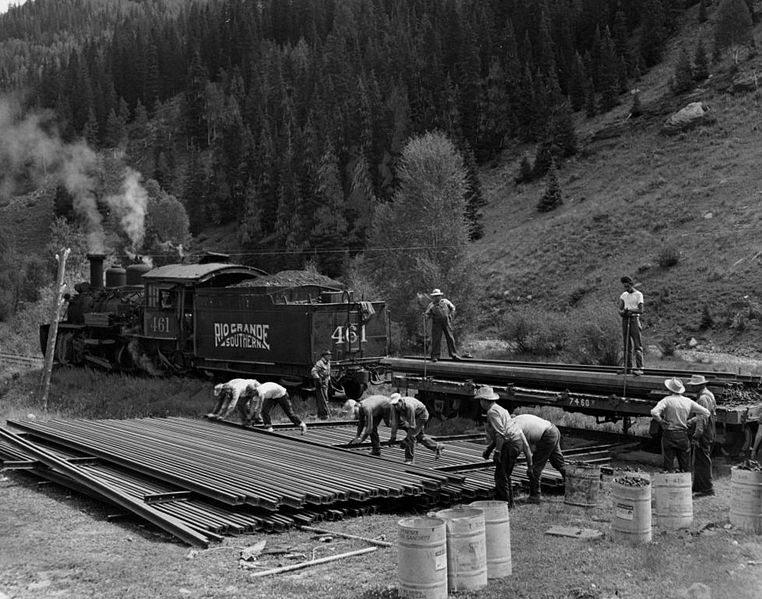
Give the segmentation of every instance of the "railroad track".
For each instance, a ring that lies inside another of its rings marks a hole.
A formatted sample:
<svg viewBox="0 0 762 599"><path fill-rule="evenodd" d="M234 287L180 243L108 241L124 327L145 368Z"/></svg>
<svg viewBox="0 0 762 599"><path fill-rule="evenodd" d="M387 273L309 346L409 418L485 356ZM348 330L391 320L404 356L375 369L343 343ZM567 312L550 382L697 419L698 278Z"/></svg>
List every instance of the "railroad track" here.
<svg viewBox="0 0 762 599"><path fill-rule="evenodd" d="M0 352L0 366L13 366L31 369L42 368L44 360L42 357L10 353L4 352Z"/></svg>

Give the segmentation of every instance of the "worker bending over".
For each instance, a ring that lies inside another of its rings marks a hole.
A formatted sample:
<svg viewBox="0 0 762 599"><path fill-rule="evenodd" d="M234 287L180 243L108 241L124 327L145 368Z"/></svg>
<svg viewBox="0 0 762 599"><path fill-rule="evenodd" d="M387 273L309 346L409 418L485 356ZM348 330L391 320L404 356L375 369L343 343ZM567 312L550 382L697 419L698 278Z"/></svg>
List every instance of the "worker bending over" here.
<svg viewBox="0 0 762 599"><path fill-rule="evenodd" d="M495 493L496 499L506 501L509 508L514 508L513 490L510 478L519 454L523 451L526 457L527 472L531 472L533 468L533 455L527 439L521 429L514 421L507 410L498 405L499 396L489 385L478 388L474 397L480 401L481 408L486 411L487 419L485 429L488 445L483 454L483 459L488 460L494 448L495 476Z"/></svg>
<svg viewBox="0 0 762 599"><path fill-rule="evenodd" d="M237 408L242 422L246 424L249 419L249 411L247 407L247 403L254 394L254 391L259 384L255 379L244 379L236 378L220 384L215 385L213 389L213 394L217 401L215 408L211 413L207 414L207 418L212 419L221 420L227 418L232 411Z"/></svg>
<svg viewBox="0 0 762 599"><path fill-rule="evenodd" d="M390 439L390 443L395 443L397 430L401 428L406 431L406 437L403 442L405 453L405 464L413 464L415 444L419 443L431 450L435 453L435 459L439 459L444 448L443 444L437 443L425 434L424 430L429 418L429 414L425 405L417 399L410 397L403 397L398 393L393 393L390 398L392 421Z"/></svg>
<svg viewBox="0 0 762 599"><path fill-rule="evenodd" d="M302 435L307 431L307 425L294 413L292 404L287 390L282 386L273 382L266 382L258 385L251 400L252 408L249 413L251 417L255 405L260 405L254 402L261 402L261 415L264 424L269 432L273 431L270 413L272 409L276 404L280 406L292 423L300 427Z"/></svg>
<svg viewBox="0 0 762 599"><path fill-rule="evenodd" d="M560 447L560 433L557 427L549 421L533 414L521 414L512 417L513 421L520 427L532 450L533 458L533 467L528 472L530 487L530 493L529 502L539 503L540 497L541 476L546 463L550 460L551 465L560 473L565 482L566 475L564 456Z"/></svg>
<svg viewBox="0 0 762 599"><path fill-rule="evenodd" d="M370 455L381 456L378 427L382 421L391 427L392 411L391 398L383 395L371 395L358 402L349 399L345 405L345 410L358 420L357 434L349 445L360 444L370 435L372 449Z"/></svg>

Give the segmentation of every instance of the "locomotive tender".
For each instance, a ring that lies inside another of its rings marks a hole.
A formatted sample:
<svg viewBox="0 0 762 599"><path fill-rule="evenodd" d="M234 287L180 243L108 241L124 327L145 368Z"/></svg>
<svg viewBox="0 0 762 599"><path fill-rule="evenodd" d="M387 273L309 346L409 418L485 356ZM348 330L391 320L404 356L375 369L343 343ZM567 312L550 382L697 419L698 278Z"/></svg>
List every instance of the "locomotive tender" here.
<svg viewBox="0 0 762 599"><path fill-rule="evenodd" d="M76 295L70 299L65 319L59 323L54 359L59 363L94 364L108 369L159 373L197 371L215 378L247 377L276 381L296 391L312 391L311 368L325 348L332 352L332 378L334 390L357 399L377 375L380 359L387 355L388 317L383 301L355 301L351 293L325 281L293 284L253 267L228 263L219 259L224 255L211 255L197 264L174 264L153 268L143 264L109 268L103 273L104 254L90 254L90 282L75 285ZM49 325L41 325L41 342L44 353Z"/></svg>

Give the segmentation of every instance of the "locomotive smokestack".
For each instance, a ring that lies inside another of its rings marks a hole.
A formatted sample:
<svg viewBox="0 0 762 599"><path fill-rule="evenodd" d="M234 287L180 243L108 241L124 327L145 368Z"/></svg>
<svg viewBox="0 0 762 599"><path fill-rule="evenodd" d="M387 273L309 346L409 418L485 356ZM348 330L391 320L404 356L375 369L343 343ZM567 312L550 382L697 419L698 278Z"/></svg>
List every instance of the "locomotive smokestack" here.
<svg viewBox="0 0 762 599"><path fill-rule="evenodd" d="M90 279L91 289L99 289L104 287L103 272L103 263L105 259L105 254L87 254L87 257L90 262Z"/></svg>

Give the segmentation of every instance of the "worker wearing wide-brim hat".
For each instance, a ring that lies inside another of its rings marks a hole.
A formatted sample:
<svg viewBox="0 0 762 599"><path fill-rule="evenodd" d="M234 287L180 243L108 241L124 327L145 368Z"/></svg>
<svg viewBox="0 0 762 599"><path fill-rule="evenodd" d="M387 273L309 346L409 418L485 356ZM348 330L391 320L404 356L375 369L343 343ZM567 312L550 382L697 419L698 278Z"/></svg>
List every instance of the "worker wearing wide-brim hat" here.
<svg viewBox="0 0 762 599"><path fill-rule="evenodd" d="M454 338L452 322L456 312L456 308L452 302L444 297L444 295L440 289L436 288L430 293L431 301L423 314L431 320L431 358L433 362L439 360L441 349L441 338L444 334L450 357L456 360L461 359L457 352L456 345Z"/></svg>
<svg viewBox="0 0 762 599"><path fill-rule="evenodd" d="M673 377L665 380L664 385L671 393L658 402L651 412L652 416L662 429L662 445L663 467L665 471L672 471L674 467L674 459L678 459L678 470L682 472L689 472L691 468L690 460L691 444L688 433L688 420L692 414L710 417L710 411L684 395L685 387L679 378Z"/></svg>
<svg viewBox="0 0 762 599"><path fill-rule="evenodd" d="M513 421L508 411L498 404L499 396L490 386L482 386L477 389L474 398L480 401L482 409L486 411L487 418L485 429L488 445L483 454L483 459L488 459L494 448L495 475L495 495L497 499L506 501L511 509L514 505L512 486L510 478L519 454L523 451L526 457L528 473L533 470L533 455L528 442L520 427Z"/></svg>
<svg viewBox="0 0 762 599"><path fill-rule="evenodd" d="M695 374L684 384L697 394L696 403L710 411L710 417L698 416L689 420L689 434L694 448L693 453L693 492L699 496L714 495L711 454L716 435L716 401L714 395L707 387L708 381L703 375Z"/></svg>
<svg viewBox="0 0 762 599"><path fill-rule="evenodd" d="M404 441L405 464L414 464L414 458L415 444L419 443L434 452L435 459L439 459L444 448L443 444L436 442L423 432L429 419L429 414L425 404L415 398L408 396L404 397L399 393L394 393L390 396L391 412L391 423L390 443L395 443L397 430L402 429L406 431L406 437Z"/></svg>

